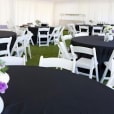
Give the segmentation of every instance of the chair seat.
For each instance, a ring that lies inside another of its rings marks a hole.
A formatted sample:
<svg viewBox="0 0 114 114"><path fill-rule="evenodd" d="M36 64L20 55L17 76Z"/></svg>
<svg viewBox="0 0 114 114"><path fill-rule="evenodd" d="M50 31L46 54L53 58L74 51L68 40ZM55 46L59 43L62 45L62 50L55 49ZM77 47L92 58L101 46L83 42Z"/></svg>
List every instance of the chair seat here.
<svg viewBox="0 0 114 114"><path fill-rule="evenodd" d="M66 59L73 60L73 57L71 53L68 53L69 56L68 57L67 56ZM61 58L65 58L65 57L63 57L63 54L61 53L57 56Z"/></svg>
<svg viewBox="0 0 114 114"><path fill-rule="evenodd" d="M89 69L93 67L94 69L93 65L94 67L94 63L93 59L83 58L81 58L76 61L76 66L79 67ZM93 61L93 62L92 63L92 61Z"/></svg>

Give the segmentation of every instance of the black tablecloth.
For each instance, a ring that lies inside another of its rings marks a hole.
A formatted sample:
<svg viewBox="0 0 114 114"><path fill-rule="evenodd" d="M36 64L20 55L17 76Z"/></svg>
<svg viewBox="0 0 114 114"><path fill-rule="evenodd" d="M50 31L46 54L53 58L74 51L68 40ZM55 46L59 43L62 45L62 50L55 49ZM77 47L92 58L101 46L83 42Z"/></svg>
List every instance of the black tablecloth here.
<svg viewBox="0 0 114 114"><path fill-rule="evenodd" d="M114 48L114 39L113 41L105 42L104 41L104 36L84 36L82 37L78 37L74 38L71 40L71 44L75 46L80 46L91 47L89 48L95 47L96 48L97 58L99 64L103 63L105 61L109 60L110 54L111 56L112 51Z"/></svg>
<svg viewBox="0 0 114 114"><path fill-rule="evenodd" d="M5 103L5 108L2 114L114 114L114 91L104 85L101 84L95 81L83 76L74 74L68 71L61 71L56 69L46 68L35 67L25 66L21 66L19 67L9 67L9 71L8 72L10 76L9 88L6 91L6 93L1 95Z"/></svg>
<svg viewBox="0 0 114 114"><path fill-rule="evenodd" d="M40 26L38 27L28 27L28 30L32 32L33 34L32 38L35 45L37 43L37 39L38 29ZM54 28L55 27L50 27L49 35L50 34L51 34ZM43 26L42 25L42 27L43 27Z"/></svg>
<svg viewBox="0 0 114 114"><path fill-rule="evenodd" d="M12 37L11 46L10 44L10 48L11 50L16 40L17 35L16 34L15 32L9 31L0 31L0 38L3 38ZM4 45L0 46L0 48L5 48L5 45L3 46Z"/></svg>

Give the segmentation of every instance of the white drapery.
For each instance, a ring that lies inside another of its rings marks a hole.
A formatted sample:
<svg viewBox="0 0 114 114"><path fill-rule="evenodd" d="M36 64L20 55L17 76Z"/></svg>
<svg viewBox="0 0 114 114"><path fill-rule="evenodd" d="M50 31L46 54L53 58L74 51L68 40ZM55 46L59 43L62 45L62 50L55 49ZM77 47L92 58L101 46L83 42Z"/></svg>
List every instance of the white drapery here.
<svg viewBox="0 0 114 114"><path fill-rule="evenodd" d="M53 21L52 15L53 17L53 2L47 1L30 0L0 0L0 24L7 24L7 22L17 25L20 25L28 23L34 23L36 19L40 20L43 23L49 23L51 26L53 22L52 19Z"/></svg>
<svg viewBox="0 0 114 114"><path fill-rule="evenodd" d="M20 25L33 22L37 19L44 23L47 23L51 25L55 24L55 25L59 24L60 14L63 13L81 14L85 14L86 16L85 21L93 20L97 22L101 22L114 24L114 0L76 0L68 2L59 2L57 3L52 0L0 0L0 24L5 24L8 22L10 22L16 25Z"/></svg>
<svg viewBox="0 0 114 114"><path fill-rule="evenodd" d="M56 17L58 17L54 20L56 25L57 24L60 22L58 21L61 17L60 16L60 14L64 13L63 14L65 13L70 14L85 14L85 21L88 22L90 20L96 21L98 23L105 23L114 24L114 0L75 0L77 1L73 0L75 1L65 2L64 2L56 4L55 13L56 11L55 16ZM62 10L59 10L60 9Z"/></svg>

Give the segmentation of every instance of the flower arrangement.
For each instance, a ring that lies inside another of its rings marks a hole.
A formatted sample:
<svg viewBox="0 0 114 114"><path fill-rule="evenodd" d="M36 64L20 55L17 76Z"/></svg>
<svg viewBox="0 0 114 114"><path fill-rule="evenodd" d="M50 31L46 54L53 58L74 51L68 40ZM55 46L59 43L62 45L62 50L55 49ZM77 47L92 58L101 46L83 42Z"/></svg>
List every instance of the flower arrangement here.
<svg viewBox="0 0 114 114"><path fill-rule="evenodd" d="M104 32L105 34L108 33L111 35L112 33L112 26L109 25L104 28Z"/></svg>
<svg viewBox="0 0 114 114"><path fill-rule="evenodd" d="M36 25L38 25L42 22L40 20L35 20Z"/></svg>
<svg viewBox="0 0 114 114"><path fill-rule="evenodd" d="M5 91L8 87L7 83L3 82L0 82L0 93L3 93L1 94L5 93Z"/></svg>
<svg viewBox="0 0 114 114"><path fill-rule="evenodd" d="M9 76L6 72L8 69L9 68L5 66L5 62L1 60L0 61L0 93L3 93L1 94L5 93L6 89L8 88L8 84L7 84L9 81Z"/></svg>

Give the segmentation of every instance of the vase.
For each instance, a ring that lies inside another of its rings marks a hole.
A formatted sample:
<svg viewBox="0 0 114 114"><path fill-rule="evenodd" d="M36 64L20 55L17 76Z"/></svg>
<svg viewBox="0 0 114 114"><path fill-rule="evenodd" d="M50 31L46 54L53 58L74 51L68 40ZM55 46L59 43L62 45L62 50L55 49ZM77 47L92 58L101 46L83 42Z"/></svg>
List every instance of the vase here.
<svg viewBox="0 0 114 114"><path fill-rule="evenodd" d="M113 39L113 35L109 33L106 33L104 37L104 41L106 42L114 40Z"/></svg>
<svg viewBox="0 0 114 114"><path fill-rule="evenodd" d="M0 114L1 114L4 108L4 103L2 97L0 95Z"/></svg>
<svg viewBox="0 0 114 114"><path fill-rule="evenodd" d="M0 81L6 83L7 84L8 83L10 79L8 74L5 72L6 73L0 72Z"/></svg>

